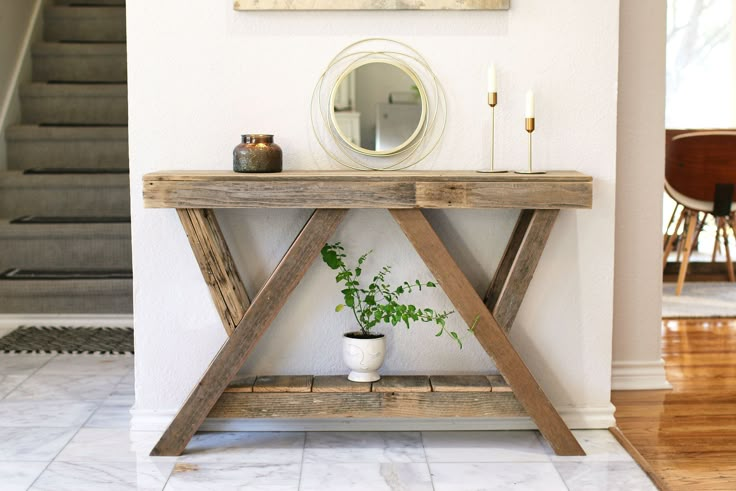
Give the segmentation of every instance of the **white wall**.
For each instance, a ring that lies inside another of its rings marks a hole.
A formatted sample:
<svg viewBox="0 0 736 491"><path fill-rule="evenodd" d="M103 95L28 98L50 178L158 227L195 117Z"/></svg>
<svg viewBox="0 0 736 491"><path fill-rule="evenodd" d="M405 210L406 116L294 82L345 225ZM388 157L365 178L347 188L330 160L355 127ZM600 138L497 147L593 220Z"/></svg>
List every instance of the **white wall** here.
<svg viewBox="0 0 736 491"><path fill-rule="evenodd" d="M28 54L24 51L31 39L36 13L42 4L41 0L0 0L0 170L6 169L6 145L4 133L7 126L20 121L20 108L17 87L18 82L25 82L30 80L30 63L23 57Z"/></svg>
<svg viewBox="0 0 736 491"><path fill-rule="evenodd" d="M668 387L660 351L661 334L662 242L662 195L664 183L665 53L666 2L641 2L634 0L621 0L620 37L617 181L615 275L613 357L613 389L659 389Z"/></svg>
<svg viewBox="0 0 736 491"><path fill-rule="evenodd" d="M418 169L475 169L487 166L489 117L485 91L487 64L495 62L499 70L496 166L521 169L526 165L526 134L523 129L524 91L534 87L537 95L537 130L535 134L535 165L541 169L575 169L594 176L594 209L561 212L510 337L541 385L574 426L606 427L613 422L609 400L612 320L618 40L618 2L514 0L509 12L233 12L230 0L164 1L127 0L130 147L136 334L136 416L169 415L181 404L226 337L174 210L142 209L141 176L147 172L168 169L231 169L231 152L242 132L272 132L284 150L284 169L337 169L314 141L309 122L309 101L315 83L330 59L345 46L364 37L385 36L406 42L424 55L445 87L448 100L448 124L443 143ZM339 334L352 326L348 315L333 313L340 296L327 268L315 262L244 368L252 374L341 373ZM309 214L306 210L234 210L217 212L251 297L261 286ZM516 210L496 211L433 211L427 214L477 289L485 290L516 219ZM461 352L447 339L434 339L432 329L388 331L390 348L385 373L477 373L492 370L492 364L472 338ZM352 211L335 236L354 254L374 248L373 265L394 263L396 276L428 278L428 272L386 212ZM451 307L442 291L426 297L438 308Z"/></svg>

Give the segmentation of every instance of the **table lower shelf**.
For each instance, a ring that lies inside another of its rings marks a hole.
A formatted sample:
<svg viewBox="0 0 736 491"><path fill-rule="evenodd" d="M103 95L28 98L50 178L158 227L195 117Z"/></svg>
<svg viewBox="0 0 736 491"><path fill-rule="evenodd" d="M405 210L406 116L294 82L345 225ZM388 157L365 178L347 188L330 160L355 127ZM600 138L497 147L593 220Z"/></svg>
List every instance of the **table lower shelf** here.
<svg viewBox="0 0 736 491"><path fill-rule="evenodd" d="M322 376L298 375L294 376L275 376L247 377L236 379L224 392L209 414L210 418L434 418L524 417L528 415L501 376L385 376L375 383L356 383L348 381L346 376Z"/></svg>

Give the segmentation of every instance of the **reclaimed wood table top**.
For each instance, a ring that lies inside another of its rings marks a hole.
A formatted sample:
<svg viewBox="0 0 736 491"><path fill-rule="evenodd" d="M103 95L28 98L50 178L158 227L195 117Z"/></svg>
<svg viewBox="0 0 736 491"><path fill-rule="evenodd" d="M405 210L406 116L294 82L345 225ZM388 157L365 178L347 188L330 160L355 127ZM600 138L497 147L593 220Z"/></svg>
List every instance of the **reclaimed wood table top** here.
<svg viewBox="0 0 736 491"><path fill-rule="evenodd" d="M592 177L576 171L551 171L545 174L481 173L474 171L408 171L386 172L336 171L289 171L277 173L238 173L231 171L217 171L177 170L150 173L143 176L144 205L149 208L434 208L515 208L538 209L592 208Z"/></svg>

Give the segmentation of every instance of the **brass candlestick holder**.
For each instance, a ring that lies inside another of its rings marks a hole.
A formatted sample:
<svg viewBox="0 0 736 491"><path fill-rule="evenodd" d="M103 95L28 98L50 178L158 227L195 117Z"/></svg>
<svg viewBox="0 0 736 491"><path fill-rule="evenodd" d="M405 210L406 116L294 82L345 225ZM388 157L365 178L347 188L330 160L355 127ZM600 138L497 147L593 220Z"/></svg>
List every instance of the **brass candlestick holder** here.
<svg viewBox="0 0 736 491"><path fill-rule="evenodd" d="M525 128L528 133L529 137L528 160L528 170L522 171L515 171L515 173L520 174L545 174L545 171L532 171L532 134L535 128L535 117L528 118L528 116L525 120Z"/></svg>
<svg viewBox="0 0 736 491"><path fill-rule="evenodd" d="M490 146L490 169L486 169L478 170L478 172L487 173L504 173L509 171L503 170L494 170L494 157L495 135L495 107L497 104L497 92L488 92L488 104L491 109L491 128L490 135L491 133Z"/></svg>

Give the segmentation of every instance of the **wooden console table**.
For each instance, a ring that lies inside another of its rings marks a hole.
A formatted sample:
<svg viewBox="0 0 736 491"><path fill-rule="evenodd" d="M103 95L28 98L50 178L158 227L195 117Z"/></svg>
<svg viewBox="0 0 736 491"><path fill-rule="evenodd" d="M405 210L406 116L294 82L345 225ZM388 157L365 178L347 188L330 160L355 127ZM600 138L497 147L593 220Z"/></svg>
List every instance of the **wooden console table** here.
<svg viewBox="0 0 736 491"><path fill-rule="evenodd" d="M239 174L228 171L167 171L144 175L144 205L149 208L176 208L225 329L229 336L150 455L179 455L207 417L251 417L260 414L270 417L363 417L369 415L428 417L510 416L529 415L558 455L584 455L583 451L510 342L506 333L511 327L560 209L592 207L592 177L575 172L552 172L542 175L484 174L471 171L411 172L335 172L311 171L268 174ZM503 378L500 382L478 376L472 381L441 377L392 377L357 392L338 377L266 377L235 381L236 374L350 208L383 208L389 211L468 326L478 319L473 332L481 345L493 359ZM259 293L251 301L240 278L213 212L215 208L311 208L316 209ZM423 214L421 208L518 208L522 211L484 299L477 294ZM512 392L502 385L504 378Z"/></svg>

